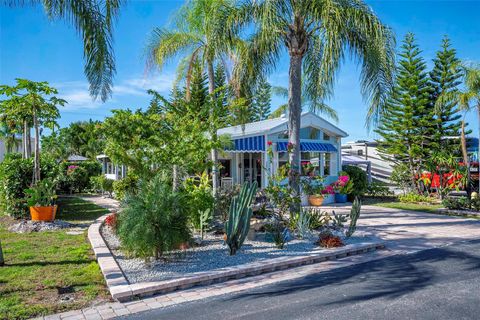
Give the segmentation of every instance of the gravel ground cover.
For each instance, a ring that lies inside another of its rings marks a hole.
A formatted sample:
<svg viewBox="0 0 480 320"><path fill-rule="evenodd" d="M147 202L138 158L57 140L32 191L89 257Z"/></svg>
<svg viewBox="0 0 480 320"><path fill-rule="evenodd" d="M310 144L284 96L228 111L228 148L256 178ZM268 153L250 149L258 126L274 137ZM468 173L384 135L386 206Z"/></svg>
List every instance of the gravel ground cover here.
<svg viewBox="0 0 480 320"><path fill-rule="evenodd" d="M312 239L296 239L288 242L284 249L277 249L273 243L263 241L254 241L246 240L239 252L231 257L228 252L228 246L224 244L223 237L207 234L201 246L196 247L174 253L162 260L147 262L143 259L127 257L121 250L121 245L118 238L109 227L104 225L101 230L103 236L120 267L130 283L135 283L147 281L159 281L177 278L194 273L239 265L286 256L297 256L306 255L319 250L329 250L316 246L314 242L318 235L314 234ZM370 234L360 232L347 240L345 244L360 242L371 242L375 238Z"/></svg>

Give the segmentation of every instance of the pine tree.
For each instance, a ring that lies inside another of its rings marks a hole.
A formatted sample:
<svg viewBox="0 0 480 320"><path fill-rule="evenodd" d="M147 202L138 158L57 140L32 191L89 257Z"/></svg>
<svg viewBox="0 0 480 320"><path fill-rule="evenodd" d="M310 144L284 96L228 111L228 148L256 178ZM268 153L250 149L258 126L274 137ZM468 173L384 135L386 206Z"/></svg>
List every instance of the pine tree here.
<svg viewBox="0 0 480 320"><path fill-rule="evenodd" d="M431 104L434 106L438 98L441 94L456 91L459 84L460 84L461 72L458 66L459 60L456 56L456 50L451 48L449 38L445 36L442 42L441 50L437 52L436 57L433 61L434 65L433 69L430 73L431 85L433 89L431 96ZM461 129L461 115L457 107L455 102L448 102L443 105L441 110L437 110L435 119L436 129L434 137L435 147L442 149L447 147L451 150L458 151L460 145L459 140ZM445 139L445 137L455 137L458 139Z"/></svg>
<svg viewBox="0 0 480 320"><path fill-rule="evenodd" d="M261 77L260 79L254 95L253 110L254 120L258 121L267 119L270 114L271 100L271 86L265 77Z"/></svg>
<svg viewBox="0 0 480 320"><path fill-rule="evenodd" d="M421 51L415 42L414 35L410 33L405 38L397 67L397 75L396 82L387 105L379 126L376 131L384 140L379 143L379 151L384 154L396 164L404 163L409 166L413 185L417 184L415 177L418 174L423 162L430 152L429 148L434 131L433 120L433 108L430 103L430 95L432 90L429 81L425 61L420 57Z"/></svg>
<svg viewBox="0 0 480 320"><path fill-rule="evenodd" d="M190 105L194 108L200 109L206 103L208 95L207 76L202 67L201 63L196 63L193 67L191 76L190 89Z"/></svg>

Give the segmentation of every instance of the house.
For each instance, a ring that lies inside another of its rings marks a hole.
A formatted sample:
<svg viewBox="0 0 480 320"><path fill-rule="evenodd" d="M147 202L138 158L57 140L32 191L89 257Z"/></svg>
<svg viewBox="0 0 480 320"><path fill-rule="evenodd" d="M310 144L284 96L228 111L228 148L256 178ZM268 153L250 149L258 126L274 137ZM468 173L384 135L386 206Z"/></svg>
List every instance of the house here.
<svg viewBox="0 0 480 320"><path fill-rule="evenodd" d="M114 180L118 180L123 178L126 177L127 171L127 166L123 165L114 164L107 155L103 154L96 156L96 159L101 162L102 168L102 174L108 179Z"/></svg>
<svg viewBox="0 0 480 320"><path fill-rule="evenodd" d="M223 128L216 132L220 135L229 135L232 142L231 146L219 154L220 170L220 186L224 187L249 181L256 181L261 188L267 186L269 177L273 173L288 162L287 146L288 142L288 119L283 115L282 117ZM309 163L313 165L317 174L325 177L325 183L335 182L341 169L341 139L348 136L346 132L312 112L306 112L301 114L300 147L302 164ZM273 152L273 157L271 160L267 150L270 144Z"/></svg>

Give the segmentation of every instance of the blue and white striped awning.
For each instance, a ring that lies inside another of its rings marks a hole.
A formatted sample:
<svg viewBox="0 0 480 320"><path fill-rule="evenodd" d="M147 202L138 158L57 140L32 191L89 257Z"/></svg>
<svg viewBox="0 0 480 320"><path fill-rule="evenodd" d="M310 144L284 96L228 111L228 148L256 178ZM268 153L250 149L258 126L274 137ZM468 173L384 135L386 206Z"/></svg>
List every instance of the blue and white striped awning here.
<svg viewBox="0 0 480 320"><path fill-rule="evenodd" d="M300 151L303 152L327 152L325 153L333 152L337 152L337 149L333 145L329 143L309 142L300 142ZM277 142L277 151L282 152L288 151L287 150L287 142Z"/></svg>
<svg viewBox="0 0 480 320"><path fill-rule="evenodd" d="M265 138L262 134L262 136L256 136L243 138L233 139L231 147L227 147L225 151L230 152L265 152Z"/></svg>

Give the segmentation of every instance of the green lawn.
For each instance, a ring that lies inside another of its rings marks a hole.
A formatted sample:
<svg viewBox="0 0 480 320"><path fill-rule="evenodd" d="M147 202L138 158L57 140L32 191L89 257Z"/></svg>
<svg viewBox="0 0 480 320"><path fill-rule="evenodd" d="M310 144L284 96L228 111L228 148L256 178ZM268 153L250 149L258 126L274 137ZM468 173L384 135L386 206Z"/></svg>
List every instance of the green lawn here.
<svg viewBox="0 0 480 320"><path fill-rule="evenodd" d="M0 268L0 319L26 319L30 317L49 314L84 307L95 300L108 300L108 293L104 284L104 280L98 265L95 260L85 232L78 235L70 235L63 231L58 231L23 234L9 233L6 227L13 222L11 218L3 216L0 220L0 237L3 247L6 265ZM83 223L91 221L108 211L78 198L64 198L59 200L60 212L56 218L76 223ZM60 300L67 295L74 300L64 301Z"/></svg>
<svg viewBox="0 0 480 320"><path fill-rule="evenodd" d="M413 203L405 203L401 202L395 197L381 197L375 198L371 197L367 197L362 200L363 204L367 205L371 205L389 208L401 209L406 210L423 212L434 213L438 213L437 209L444 207L439 203L431 204L421 203L423 204Z"/></svg>

